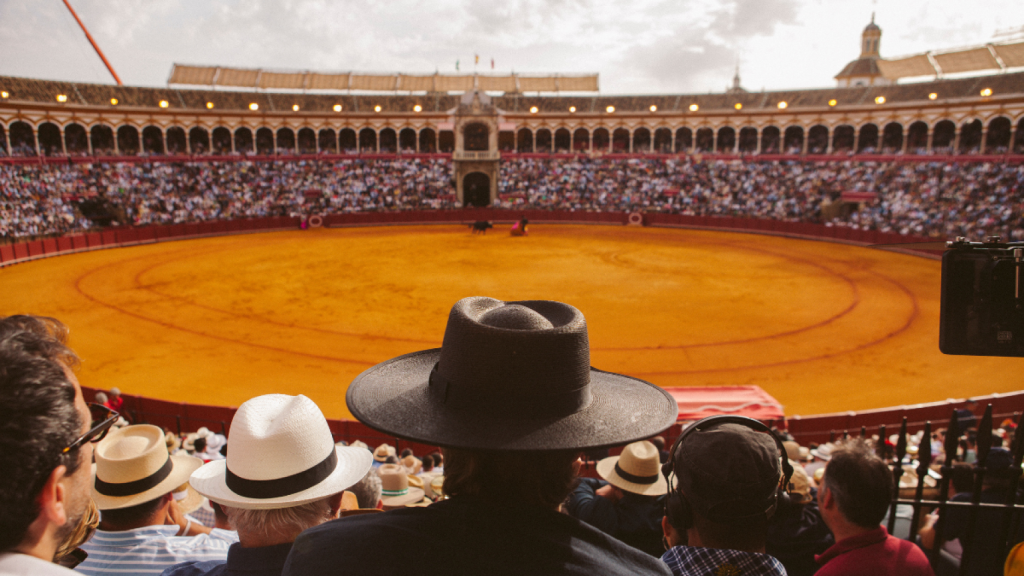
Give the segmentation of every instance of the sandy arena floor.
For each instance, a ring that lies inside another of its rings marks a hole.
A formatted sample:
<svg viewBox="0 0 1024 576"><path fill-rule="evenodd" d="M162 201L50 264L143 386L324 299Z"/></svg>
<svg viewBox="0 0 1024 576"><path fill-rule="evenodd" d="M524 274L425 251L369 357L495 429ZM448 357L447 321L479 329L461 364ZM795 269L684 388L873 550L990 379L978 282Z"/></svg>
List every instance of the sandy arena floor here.
<svg viewBox="0 0 1024 576"><path fill-rule="evenodd" d="M485 295L503 299L556 299L576 305L588 319L594 367L635 375L662 386L757 384L784 403L787 415L866 409L1021 389L1020 363L1010 359L942 356L937 349L940 267L938 261L837 244L733 233L595 226L557 226L532 224L529 238L511 238L503 228L476 237L460 226L375 227L256 234L174 242L78 254L0 269L0 314L26 312L56 316L72 327L72 344L85 361L79 373L84 385L108 387L170 400L235 405L255 395L275 392L310 395L329 417L350 417L343 399L348 383L368 366L406 352L440 346L449 307L462 296Z"/></svg>

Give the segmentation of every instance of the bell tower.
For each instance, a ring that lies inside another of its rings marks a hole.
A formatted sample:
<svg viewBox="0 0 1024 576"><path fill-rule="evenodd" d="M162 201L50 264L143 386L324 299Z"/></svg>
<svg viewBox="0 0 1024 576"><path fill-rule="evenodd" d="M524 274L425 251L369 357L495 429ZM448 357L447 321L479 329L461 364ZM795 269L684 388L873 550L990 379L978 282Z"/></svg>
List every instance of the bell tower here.
<svg viewBox="0 0 1024 576"><path fill-rule="evenodd" d="M454 111L454 124L455 146L453 157L457 200L465 207L475 207L492 206L497 196L500 154L498 150L498 109L491 103L491 99L484 91L472 90L461 97L460 104Z"/></svg>

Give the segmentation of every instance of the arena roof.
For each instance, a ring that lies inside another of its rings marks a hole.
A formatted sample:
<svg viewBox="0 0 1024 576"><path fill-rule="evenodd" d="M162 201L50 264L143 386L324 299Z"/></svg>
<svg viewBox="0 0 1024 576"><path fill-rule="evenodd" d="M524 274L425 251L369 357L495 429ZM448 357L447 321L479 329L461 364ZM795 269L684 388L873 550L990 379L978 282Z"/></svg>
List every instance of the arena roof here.
<svg viewBox="0 0 1024 576"><path fill-rule="evenodd" d="M891 60L878 59L877 64L880 71L885 77L893 80L908 77L950 74L1010 69L1024 66L1024 42L1014 42L1002 44L987 44L983 46L944 52L929 52Z"/></svg>
<svg viewBox="0 0 1024 576"><path fill-rule="evenodd" d="M453 75L436 73L431 75L389 74L365 74L352 72L326 73L306 71L279 72L257 69L186 65L174 63L167 85L294 90L387 92L392 91L433 92L467 91L476 88L487 91L520 92L588 92L599 91L598 74L572 75L523 75L519 74L503 75L459 74Z"/></svg>

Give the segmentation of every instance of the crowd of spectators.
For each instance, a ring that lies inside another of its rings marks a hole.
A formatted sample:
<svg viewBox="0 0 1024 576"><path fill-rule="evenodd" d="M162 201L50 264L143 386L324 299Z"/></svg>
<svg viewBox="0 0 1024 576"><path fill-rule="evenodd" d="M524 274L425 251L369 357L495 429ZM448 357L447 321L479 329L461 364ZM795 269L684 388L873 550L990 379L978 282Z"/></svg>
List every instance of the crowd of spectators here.
<svg viewBox="0 0 1024 576"><path fill-rule="evenodd" d="M1015 240L1024 239L1024 165L1007 163L726 161L688 157L664 159L609 159L580 157L567 159L518 158L501 162L496 208L610 212L661 212L701 216L731 216L831 224L859 229L941 237L965 236L976 241L992 234ZM272 216L309 216L313 214L457 208L451 161L444 159L408 159L386 160L347 159L335 161L304 160L166 163L58 164L0 165L0 237L13 238L66 233L114 223L134 226ZM875 194L873 199L831 213L822 208L842 199L845 192Z"/></svg>
<svg viewBox="0 0 1024 576"><path fill-rule="evenodd" d="M932 435L846 438L804 448L785 432L738 415L712 416L689 424L668 450L662 437L649 435L670 425L679 413L675 401L652 385L621 375L591 370L584 387L606 415L579 414L544 400L546 387L562 395L580 385L580 369L547 377L548 363L588 370L585 325L579 312L559 302L505 302L479 297L463 299L453 308L441 352L488 375L501 368L514 403L558 423L556 429L513 411L495 397L470 398L483 420L441 408L388 404L379 394L415 394L455 377L460 387L491 387L487 378L478 383L409 353L368 370L349 386L348 401L352 408L389 406L361 417L370 428L391 430L392 422L415 422L417 439L445 449L420 455L388 445L336 442L318 405L303 395L264 394L241 404L230 425L230 439L203 428L182 437L148 424L128 424L111 406L124 407L119 393L112 389L106 403L86 405L74 371L78 358L66 345L67 329L55 319L27 316L0 317L0 394L5 425L0 428L0 458L7 472L0 479L0 574L70 574L63 565L85 574L155 574L189 576L243 573L275 576L282 574L387 573L429 555L420 574L759 574L765 576L853 575L858 574L929 576L955 572L961 559L968 574L1001 574L1007 546L1024 540L1021 516L999 508L1019 500L1020 446L1014 444L1016 423L1008 419L993 431L968 408L957 411L955 438L941 428ZM949 507L924 515L895 500L923 487L929 508L949 477L949 501L965 505L979 496L988 508ZM608 420L633 402L644 404L644 424ZM611 429L578 434L579 420L600 417ZM637 435L651 438L625 444L620 455L608 455L607 447ZM496 434L507 429L532 430L548 444L520 434ZM953 467L943 466L944 450L956 450ZM566 334L552 346L552 321ZM942 548L930 563L924 550ZM471 443L467 449L446 446L454 441ZM518 347L497 346L514 338ZM609 380L621 390L601 388Z"/></svg>

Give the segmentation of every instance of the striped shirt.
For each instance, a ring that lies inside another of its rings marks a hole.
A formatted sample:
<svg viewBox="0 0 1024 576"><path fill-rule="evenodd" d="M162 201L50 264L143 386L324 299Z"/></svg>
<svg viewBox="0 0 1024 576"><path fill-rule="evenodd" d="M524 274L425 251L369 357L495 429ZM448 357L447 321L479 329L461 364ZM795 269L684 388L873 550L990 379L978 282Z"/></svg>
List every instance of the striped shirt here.
<svg viewBox="0 0 1024 576"><path fill-rule="evenodd" d="M236 532L213 529L210 534L191 537L180 537L175 535L180 528L172 524L146 527L120 532L97 531L89 541L80 547L88 553L88 558L74 569L79 572L91 575L127 576L149 574L159 574L165 569L177 563L188 561L226 560L229 546L238 541Z"/></svg>

